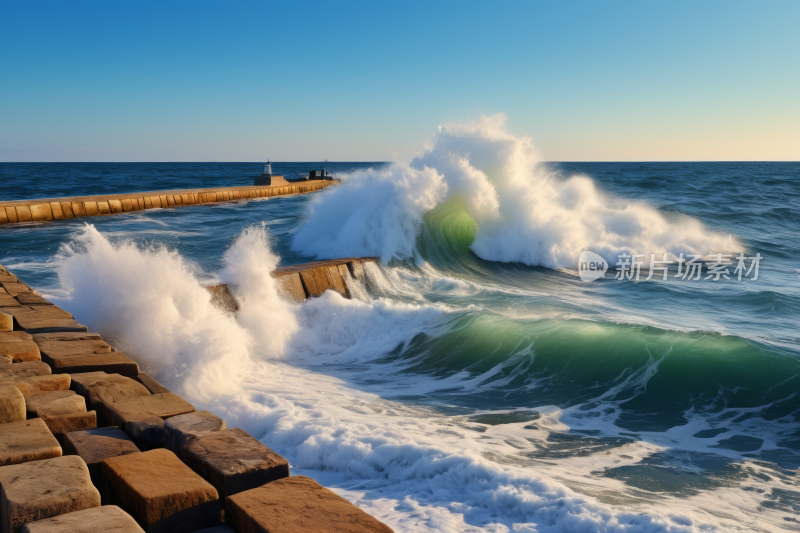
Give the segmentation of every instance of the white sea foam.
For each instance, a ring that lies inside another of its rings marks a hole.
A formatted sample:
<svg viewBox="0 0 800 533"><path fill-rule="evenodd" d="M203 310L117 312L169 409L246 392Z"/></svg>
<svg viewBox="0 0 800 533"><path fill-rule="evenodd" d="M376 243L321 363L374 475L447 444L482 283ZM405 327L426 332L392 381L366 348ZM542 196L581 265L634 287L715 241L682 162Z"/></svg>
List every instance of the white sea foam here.
<svg viewBox="0 0 800 533"><path fill-rule="evenodd" d="M218 278L235 285L243 309L234 317L214 308L198 279L207 276L170 249L110 241L89 225L77 241L59 256L58 277L71 298L60 302L81 320L108 337L200 408L212 408L232 425L244 428L289 459L295 474L311 475L367 509L399 531L564 532L578 531L649 532L697 532L714 530L714 524L727 530L749 530L752 523L738 507L756 508L758 494L739 492L730 504L708 495L702 505L669 497L669 513L639 497L624 496L628 488L620 481L591 475L593 471L625 461L632 462L664 448L644 442L629 443L620 453L542 462L520 459L519 449L536 449L527 439L538 434L544 440L549 430L566 428L570 414L554 407L542 406L539 433L515 424L492 426L478 434L457 416L386 399L386 394L421 394L444 385L479 391L494 369L477 378L462 373L440 379L391 373L401 364L383 364L384 371L372 363L419 333L446 327L447 307L427 303L411 304L380 296L348 301L331 292L298 306L278 300L269 272L277 263L263 226L246 229L225 254L225 267ZM610 493L627 505L610 505L601 501ZM369 283L391 283L375 270ZM413 278L397 284L403 291L413 291ZM530 347L521 346L521 357L531 357ZM717 517L701 509L717 507Z"/></svg>
<svg viewBox="0 0 800 533"><path fill-rule="evenodd" d="M741 246L734 237L709 231L699 220L688 217L669 220L645 202L616 198L601 191L589 177L573 176L565 179L550 173L537 156L529 138L515 136L507 131L503 114L468 123L442 125L423 153L408 163L396 163L383 170L359 171L347 177L344 186L335 188L315 203L308 222L295 236L292 247L306 254L322 257L376 255L383 259L415 257L415 236L422 223L422 215L436 205L452 198L464 206L479 227L472 248L478 256L491 261L516 262L553 268L574 267L581 252L588 248L615 264L618 253L702 253L739 250Z"/></svg>

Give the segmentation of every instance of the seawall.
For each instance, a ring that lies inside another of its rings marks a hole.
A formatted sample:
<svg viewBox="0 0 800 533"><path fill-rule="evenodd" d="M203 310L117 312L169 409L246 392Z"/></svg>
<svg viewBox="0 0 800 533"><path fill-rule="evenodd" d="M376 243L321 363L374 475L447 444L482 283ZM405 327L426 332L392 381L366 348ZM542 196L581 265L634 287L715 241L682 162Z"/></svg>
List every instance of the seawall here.
<svg viewBox="0 0 800 533"><path fill-rule="evenodd" d="M158 191L118 194L9 201L0 201L0 224L5 224L59 220L90 216L109 215L156 208L166 208L224 202L245 199L308 193L323 189L338 182L338 180L308 180L297 182L287 182L280 176L276 176L275 184L251 186Z"/></svg>
<svg viewBox="0 0 800 533"><path fill-rule="evenodd" d="M192 533L241 533L255 531L306 532L345 531L355 533L393 533L386 525L307 477L291 475L287 460L241 429L228 427L225 421L208 411L196 411L194 406L139 370L138 364L74 319L73 315L43 298L0 265L0 493L4 502L0 514L0 530L15 533L93 533L112 530L118 533ZM324 282L334 285L332 268L345 278L358 271L363 260L352 258L279 269L275 280L298 280L305 292L305 278L318 290Z"/></svg>

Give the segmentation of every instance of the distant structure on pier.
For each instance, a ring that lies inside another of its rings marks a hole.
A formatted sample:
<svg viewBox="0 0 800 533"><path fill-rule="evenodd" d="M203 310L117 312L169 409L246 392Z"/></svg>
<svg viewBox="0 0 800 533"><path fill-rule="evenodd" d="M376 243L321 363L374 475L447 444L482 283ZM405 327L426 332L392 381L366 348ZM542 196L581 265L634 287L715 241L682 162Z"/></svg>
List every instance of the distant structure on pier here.
<svg viewBox="0 0 800 533"><path fill-rule="evenodd" d="M264 169L262 175L254 177L254 185L268 186L275 185L283 185L288 183L282 175L273 175L269 158L268 162L264 164Z"/></svg>

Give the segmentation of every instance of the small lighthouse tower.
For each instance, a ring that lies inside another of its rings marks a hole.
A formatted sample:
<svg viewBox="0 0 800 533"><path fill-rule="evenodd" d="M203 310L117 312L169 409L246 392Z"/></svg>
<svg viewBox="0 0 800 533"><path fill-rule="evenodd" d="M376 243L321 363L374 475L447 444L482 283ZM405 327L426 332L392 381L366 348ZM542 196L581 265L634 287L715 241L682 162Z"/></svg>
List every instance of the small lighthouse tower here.
<svg viewBox="0 0 800 533"><path fill-rule="evenodd" d="M262 176L272 176L271 165L268 159L268 162L264 164L264 170Z"/></svg>

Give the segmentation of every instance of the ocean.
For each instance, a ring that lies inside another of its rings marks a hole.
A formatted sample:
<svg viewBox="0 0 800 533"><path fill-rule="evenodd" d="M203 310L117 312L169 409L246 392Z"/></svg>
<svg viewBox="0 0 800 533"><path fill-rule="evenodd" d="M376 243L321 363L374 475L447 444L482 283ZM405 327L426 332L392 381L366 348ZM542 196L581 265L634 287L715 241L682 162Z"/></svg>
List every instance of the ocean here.
<svg viewBox="0 0 800 533"><path fill-rule="evenodd" d="M0 263L140 362L143 369L186 398L246 430L289 459L293 473L315 478L400 532L612 532L800 531L800 174L800 163L550 163L540 161L529 139L509 134L501 124L480 123L444 127L414 160L395 163L329 163L329 168L343 183L317 193L41 223L0 226ZM250 184L260 163L1 163L0 200ZM268 273L278 266L346 256L380 256L349 301L331 292L299 306L278 299ZM218 281L233 285L242 310L231 316L211 306L203 286ZM589 249L611 265L604 278L584 282L578 269L579 255ZM700 280L677 274L679 254L702 256ZM640 279L615 269L621 254L643 255ZM324 163L274 163L273 172L295 177ZM650 255L673 263L647 280ZM716 254L726 254L732 263L717 280L713 274ZM735 271L740 253L749 269L758 253L758 271Z"/></svg>

